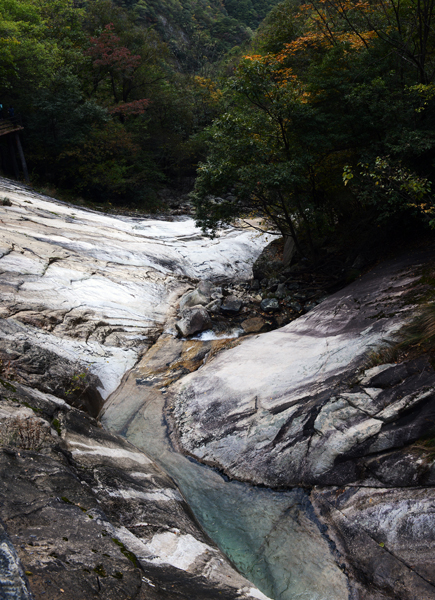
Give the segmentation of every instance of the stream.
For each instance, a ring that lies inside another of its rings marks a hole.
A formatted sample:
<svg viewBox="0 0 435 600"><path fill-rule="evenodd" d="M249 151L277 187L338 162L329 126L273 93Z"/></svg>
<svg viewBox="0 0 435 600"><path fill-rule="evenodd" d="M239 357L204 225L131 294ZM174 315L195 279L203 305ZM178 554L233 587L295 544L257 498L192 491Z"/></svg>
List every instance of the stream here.
<svg viewBox="0 0 435 600"><path fill-rule="evenodd" d="M175 481L203 529L227 556L241 573L256 585L267 596L274 600L331 600L333 593L334 572L336 567L330 560L326 542L319 535L319 529L307 495L302 489L279 492L234 481L230 481L211 468L201 464L175 451L170 442L163 414L165 396L160 393L153 396L151 401L142 402L132 397L131 390L125 390L125 398L121 386L116 395L124 401L106 411L101 420L106 428L121 434L155 460Z"/></svg>

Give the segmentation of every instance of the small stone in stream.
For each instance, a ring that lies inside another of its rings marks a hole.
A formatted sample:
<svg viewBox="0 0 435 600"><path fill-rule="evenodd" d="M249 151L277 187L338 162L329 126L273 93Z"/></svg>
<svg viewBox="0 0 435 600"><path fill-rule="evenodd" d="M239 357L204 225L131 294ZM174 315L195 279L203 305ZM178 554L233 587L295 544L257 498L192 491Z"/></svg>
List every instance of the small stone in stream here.
<svg viewBox="0 0 435 600"><path fill-rule="evenodd" d="M182 319L175 324L177 330L184 338L198 332L208 329L211 325L210 317L206 309L202 306L196 306L184 310L182 314Z"/></svg>
<svg viewBox="0 0 435 600"><path fill-rule="evenodd" d="M248 319L247 319L241 323L241 325L245 333L256 333L260 331L266 322L260 317L253 317Z"/></svg>
<svg viewBox="0 0 435 600"><path fill-rule="evenodd" d="M219 313L221 308L222 302L219 298L217 298L211 302L205 307L208 312L211 313Z"/></svg>
<svg viewBox="0 0 435 600"><path fill-rule="evenodd" d="M286 285L283 283L279 283L277 287L276 291L280 293L283 292L285 292L287 289Z"/></svg>
<svg viewBox="0 0 435 600"><path fill-rule="evenodd" d="M287 306L292 310L296 312L301 312L303 308L301 304L296 301L289 301L291 302L287 302Z"/></svg>
<svg viewBox="0 0 435 600"><path fill-rule="evenodd" d="M272 279L269 279L267 287L268 290L273 292L276 291L277 288L279 283L279 280L275 278L270 278Z"/></svg>
<svg viewBox="0 0 435 600"><path fill-rule="evenodd" d="M237 313L240 309L242 306L243 302L238 298L232 295L226 297L222 303L221 308L222 311L229 313Z"/></svg>
<svg viewBox="0 0 435 600"><path fill-rule="evenodd" d="M260 288L260 283L258 279L254 279L251 284L251 290L256 291L258 291Z"/></svg>
<svg viewBox="0 0 435 600"><path fill-rule="evenodd" d="M181 299L179 304L180 310L186 309L191 307L200 305L204 306L208 304L210 300L210 296L207 296L198 289L196 289L183 295Z"/></svg>
<svg viewBox="0 0 435 600"><path fill-rule="evenodd" d="M260 307L262 311L269 312L273 312L279 310L279 303L277 299L275 298L268 298L263 300L260 304Z"/></svg>
<svg viewBox="0 0 435 600"><path fill-rule="evenodd" d="M295 299L299 301L304 301L306 299L306 295L304 293L298 292L296 292L293 294Z"/></svg>

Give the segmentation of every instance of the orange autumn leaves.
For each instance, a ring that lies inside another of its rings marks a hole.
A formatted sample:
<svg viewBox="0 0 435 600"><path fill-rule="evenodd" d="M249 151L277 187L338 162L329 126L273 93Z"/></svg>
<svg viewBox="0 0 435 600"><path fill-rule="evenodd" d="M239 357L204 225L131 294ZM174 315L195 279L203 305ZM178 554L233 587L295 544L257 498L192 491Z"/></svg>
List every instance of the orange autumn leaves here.
<svg viewBox="0 0 435 600"><path fill-rule="evenodd" d="M292 67L293 60L297 55L309 52L317 53L326 51L336 45L345 46L345 52L362 50L368 48L370 41L376 37L376 32L370 28L370 14L376 10L375 4L362 0L315 0L309 3L302 4L293 18L300 24L300 35L284 44L279 53L263 55L259 54L245 55L239 69L249 69L248 64L255 65L272 79L277 89L291 86L293 93L297 91L300 102L308 102L312 96L307 90L303 82L294 71Z"/></svg>

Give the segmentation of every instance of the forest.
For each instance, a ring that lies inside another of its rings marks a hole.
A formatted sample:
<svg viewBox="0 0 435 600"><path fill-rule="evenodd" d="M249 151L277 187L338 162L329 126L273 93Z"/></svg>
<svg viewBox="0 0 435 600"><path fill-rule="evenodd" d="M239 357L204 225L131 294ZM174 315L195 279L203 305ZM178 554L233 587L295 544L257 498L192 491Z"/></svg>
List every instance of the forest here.
<svg viewBox="0 0 435 600"><path fill-rule="evenodd" d="M52 185L61 192L101 202L134 205L151 209L155 201L155 190L161 185L170 185L182 177L194 175L198 160L205 157L204 141L197 137L219 112L218 72L237 50L252 38L252 28L257 27L276 0L245 0L239 3L228 1L228 8L219 0L186 0L117 2L110 0L0 0L0 102L4 107L3 116L11 105L25 127L22 136L33 185ZM3 171L11 172L6 145L3 149Z"/></svg>
<svg viewBox="0 0 435 600"><path fill-rule="evenodd" d="M261 217L264 227L293 238L301 254L316 254L319 241L340 231L350 239L361 232L411 230L414 224L431 229L435 222L432 188L435 152L435 39L433 28L435 0L316 0L308 2L263 0L127 0L118 2L110 0L0 0L0 102L22 116L24 146L33 184L52 185L68 194L100 202L137 206L144 210L156 209L156 191L162 186L175 186L182 178L196 178L193 194L198 223L210 233L237 218Z"/></svg>

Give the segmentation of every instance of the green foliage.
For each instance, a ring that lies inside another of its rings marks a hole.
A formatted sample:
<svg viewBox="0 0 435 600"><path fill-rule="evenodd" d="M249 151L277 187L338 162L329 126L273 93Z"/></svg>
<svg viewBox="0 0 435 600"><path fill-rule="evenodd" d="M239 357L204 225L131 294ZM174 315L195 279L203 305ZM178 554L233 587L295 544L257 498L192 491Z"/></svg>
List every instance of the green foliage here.
<svg viewBox="0 0 435 600"><path fill-rule="evenodd" d="M25 153L33 181L67 190L70 196L77 194L93 200L135 204L153 209L156 204L156 190L164 181L193 173L199 158L204 155L204 145L198 133L218 114L219 90L209 76L225 52L249 39L252 34L247 23L229 14L220 1L162 0L117 2L110 0L96 0L78 3L72 0L0 0L0 82L2 93L0 100L6 110L11 105L22 115L24 128L22 134ZM256 20L274 0L253 0ZM10 175L13 163L6 161L3 165L4 174ZM7 140L1 139L0 144L8 155Z"/></svg>
<svg viewBox="0 0 435 600"><path fill-rule="evenodd" d="M435 5L428 3L397 6L389 1L378 7L361 3L343 3L336 0L317 0L302 5L286 0L273 9L259 30L253 44L256 54L244 57L224 88L225 111L208 130L208 159L200 165L194 195L198 224L213 233L218 226L251 215L263 217L284 235L290 235L304 250L316 255L316 244L338 230L353 230L359 221L391 228L411 217L424 225L435 224L431 183L435 164L435 93L433 85L435 52L434 37L429 31Z"/></svg>

